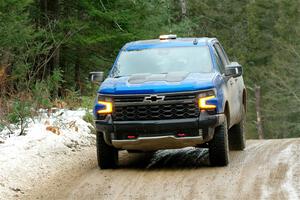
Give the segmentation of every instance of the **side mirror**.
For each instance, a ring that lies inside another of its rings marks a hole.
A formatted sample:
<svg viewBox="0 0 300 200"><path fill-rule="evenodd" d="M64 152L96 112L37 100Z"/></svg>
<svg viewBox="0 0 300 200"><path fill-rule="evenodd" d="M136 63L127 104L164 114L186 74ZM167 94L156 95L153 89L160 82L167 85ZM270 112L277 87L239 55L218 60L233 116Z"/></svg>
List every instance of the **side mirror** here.
<svg viewBox="0 0 300 200"><path fill-rule="evenodd" d="M233 62L228 65L226 65L225 70L225 76L229 76L236 77L241 76L243 74L243 70L241 65L240 64L236 62Z"/></svg>
<svg viewBox="0 0 300 200"><path fill-rule="evenodd" d="M91 82L98 84L102 82L103 82L104 78L104 72L90 72L90 78Z"/></svg>

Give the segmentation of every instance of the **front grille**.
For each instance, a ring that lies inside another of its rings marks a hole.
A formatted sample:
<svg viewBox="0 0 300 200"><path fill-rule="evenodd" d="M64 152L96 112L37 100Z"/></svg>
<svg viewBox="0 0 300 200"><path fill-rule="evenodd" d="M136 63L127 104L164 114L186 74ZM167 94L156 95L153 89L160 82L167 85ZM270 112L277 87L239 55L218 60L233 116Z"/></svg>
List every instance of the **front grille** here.
<svg viewBox="0 0 300 200"><path fill-rule="evenodd" d="M144 98L144 96L117 96L119 97L115 97L114 100L116 103L119 102L143 102Z"/></svg>
<svg viewBox="0 0 300 200"><path fill-rule="evenodd" d="M113 120L118 121L124 121L147 120L156 120L177 119L194 118L199 116L199 110L196 103L196 94L179 94L177 95L173 94L168 95L164 95L165 97L164 101L160 102L144 103L142 99L146 96L120 97L114 97L115 103L115 109L113 115Z"/></svg>
<svg viewBox="0 0 300 200"><path fill-rule="evenodd" d="M177 94L167 94L165 95L161 94L159 95L165 96L165 101L174 100L194 100L196 98L196 94L192 93L181 93ZM116 103L121 102L125 103L134 102L143 102L145 97L145 95L132 95L130 96L116 96L115 95L114 100ZM149 96L148 94L147 96Z"/></svg>
<svg viewBox="0 0 300 200"><path fill-rule="evenodd" d="M179 95L173 94L171 95L166 95L165 99L164 99L165 101L172 100L195 100L196 96L195 94L181 94Z"/></svg>

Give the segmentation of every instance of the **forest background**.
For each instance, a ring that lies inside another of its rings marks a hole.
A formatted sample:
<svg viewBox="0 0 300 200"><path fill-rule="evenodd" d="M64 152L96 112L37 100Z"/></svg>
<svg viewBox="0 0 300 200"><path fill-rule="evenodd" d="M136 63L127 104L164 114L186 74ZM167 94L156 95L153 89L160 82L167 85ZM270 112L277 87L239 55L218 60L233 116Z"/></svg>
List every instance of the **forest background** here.
<svg viewBox="0 0 300 200"><path fill-rule="evenodd" d="M300 86L300 1L296 0L152 0L145 1L141 0L0 0L0 130L12 123L22 123L24 118L32 116L38 108L50 108L54 106L83 107L91 108L96 89L89 81L88 77L90 71L108 71L121 47L128 41L156 38L161 34L175 33L180 37L217 37L228 53L231 61L237 61L243 65L248 94L247 133L247 138L258 138L255 89L261 87L261 97L260 108L264 138L300 137Z"/></svg>

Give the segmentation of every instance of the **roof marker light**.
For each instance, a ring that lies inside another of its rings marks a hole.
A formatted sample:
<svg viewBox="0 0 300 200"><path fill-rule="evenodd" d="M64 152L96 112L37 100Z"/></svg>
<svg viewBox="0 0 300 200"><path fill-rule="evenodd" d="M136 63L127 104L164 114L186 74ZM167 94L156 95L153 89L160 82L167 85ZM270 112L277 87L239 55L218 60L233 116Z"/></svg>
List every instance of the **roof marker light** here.
<svg viewBox="0 0 300 200"><path fill-rule="evenodd" d="M175 39L177 38L177 35L173 34L169 35L160 35L159 38L160 40L164 40Z"/></svg>

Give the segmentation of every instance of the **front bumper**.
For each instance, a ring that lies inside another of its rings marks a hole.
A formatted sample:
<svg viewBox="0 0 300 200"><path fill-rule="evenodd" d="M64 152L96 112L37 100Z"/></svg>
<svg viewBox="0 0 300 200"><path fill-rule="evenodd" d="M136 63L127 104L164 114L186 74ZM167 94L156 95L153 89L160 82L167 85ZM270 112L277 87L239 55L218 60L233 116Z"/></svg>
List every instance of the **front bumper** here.
<svg viewBox="0 0 300 200"><path fill-rule="evenodd" d="M214 132L214 128L224 122L224 114L220 114L210 115L206 113L201 113L199 118L164 120L130 121L113 121L109 115L105 120L96 120L96 126L97 132L100 132L104 134L106 143L120 149L132 150L149 151L163 149L181 148L191 146L196 146L207 142L212 139ZM178 137L177 133L186 133L186 137ZM127 135L134 135L135 139L128 139Z"/></svg>
<svg viewBox="0 0 300 200"><path fill-rule="evenodd" d="M188 137L180 138L173 136L158 136L154 137L140 137L136 139L132 140L112 140L112 145L117 148L120 149L132 150L149 151L157 150L162 149L173 149L186 147L191 146L196 146L203 143L203 137L201 136Z"/></svg>

